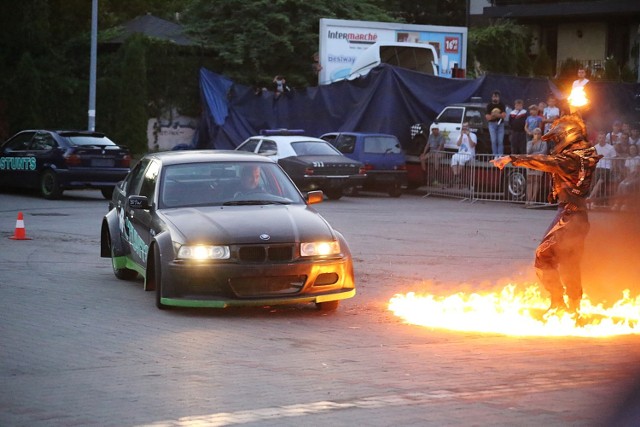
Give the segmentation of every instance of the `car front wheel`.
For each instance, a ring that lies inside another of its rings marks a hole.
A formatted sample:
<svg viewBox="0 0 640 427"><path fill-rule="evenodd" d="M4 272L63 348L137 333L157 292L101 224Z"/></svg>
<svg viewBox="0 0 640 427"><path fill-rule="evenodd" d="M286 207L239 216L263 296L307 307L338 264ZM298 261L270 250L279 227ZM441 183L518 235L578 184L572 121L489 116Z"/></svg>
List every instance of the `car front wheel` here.
<svg viewBox="0 0 640 427"><path fill-rule="evenodd" d="M40 186L42 196L47 199L58 199L61 197L62 193L56 173L49 169L44 172L41 177Z"/></svg>
<svg viewBox="0 0 640 427"><path fill-rule="evenodd" d="M149 269L150 273L147 280L151 280L153 282L150 284L155 290L155 302L157 308L163 310L169 307L161 302L162 294L161 262L159 252L156 247L153 251L152 264Z"/></svg>
<svg viewBox="0 0 640 427"><path fill-rule="evenodd" d="M114 274L118 279L123 280L132 280L136 278L138 274L136 271L126 268L121 268L117 265L116 260L116 256L114 253L114 247L109 236L111 255L112 266Z"/></svg>
<svg viewBox="0 0 640 427"><path fill-rule="evenodd" d="M325 191L325 193L329 199L333 200L337 200L341 198L343 196L343 192L342 189L329 189Z"/></svg>
<svg viewBox="0 0 640 427"><path fill-rule="evenodd" d="M523 200L526 196L526 179L525 172L519 169L509 172L507 175L505 185L505 199L507 200L518 201Z"/></svg>

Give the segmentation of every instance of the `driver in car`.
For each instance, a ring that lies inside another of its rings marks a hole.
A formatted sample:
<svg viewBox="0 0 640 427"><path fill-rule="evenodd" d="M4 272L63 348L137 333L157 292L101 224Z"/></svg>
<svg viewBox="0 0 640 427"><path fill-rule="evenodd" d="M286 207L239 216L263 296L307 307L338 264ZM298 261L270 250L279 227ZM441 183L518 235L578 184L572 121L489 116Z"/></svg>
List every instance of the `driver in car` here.
<svg viewBox="0 0 640 427"><path fill-rule="evenodd" d="M237 197L250 194L262 192L265 191L259 186L261 174L260 167L257 165L250 165L248 166L243 166L240 172L240 180L241 187L234 195L234 197Z"/></svg>

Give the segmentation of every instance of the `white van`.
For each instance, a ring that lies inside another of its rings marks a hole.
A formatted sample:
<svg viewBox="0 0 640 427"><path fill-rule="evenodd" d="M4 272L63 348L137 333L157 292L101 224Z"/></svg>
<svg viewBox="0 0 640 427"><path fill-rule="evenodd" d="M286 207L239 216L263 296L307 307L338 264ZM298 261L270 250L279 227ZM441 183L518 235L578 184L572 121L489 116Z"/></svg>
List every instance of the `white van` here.
<svg viewBox="0 0 640 427"><path fill-rule="evenodd" d="M431 44L423 43L386 42L384 43L377 43L371 46L357 57L351 69L348 79L352 79L366 75L369 71L382 63L386 63L431 75L438 76L438 55L435 49Z"/></svg>

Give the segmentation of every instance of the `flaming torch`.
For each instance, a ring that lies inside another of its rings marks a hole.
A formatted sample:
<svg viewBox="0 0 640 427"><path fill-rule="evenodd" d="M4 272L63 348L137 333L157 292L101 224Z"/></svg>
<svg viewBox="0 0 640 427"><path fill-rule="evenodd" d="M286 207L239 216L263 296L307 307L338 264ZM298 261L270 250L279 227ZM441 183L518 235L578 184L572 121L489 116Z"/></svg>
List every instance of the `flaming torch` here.
<svg viewBox="0 0 640 427"><path fill-rule="evenodd" d="M571 113L579 112L583 108L589 104L589 101L584 90L584 86L575 86L572 90L568 98Z"/></svg>

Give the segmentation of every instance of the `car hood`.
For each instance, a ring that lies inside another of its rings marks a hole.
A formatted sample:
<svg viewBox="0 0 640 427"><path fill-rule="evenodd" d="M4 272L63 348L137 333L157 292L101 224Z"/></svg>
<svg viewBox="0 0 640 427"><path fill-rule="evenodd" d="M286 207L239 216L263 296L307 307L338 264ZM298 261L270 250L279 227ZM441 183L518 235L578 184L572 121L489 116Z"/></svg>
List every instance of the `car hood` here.
<svg viewBox="0 0 640 427"><path fill-rule="evenodd" d="M265 243L287 243L304 241L333 240L337 238L329 224L317 212L305 205L261 205L253 206L194 207L185 208L165 209L161 213L171 231L173 240L185 243L238 244ZM270 236L267 240L264 235Z"/></svg>

